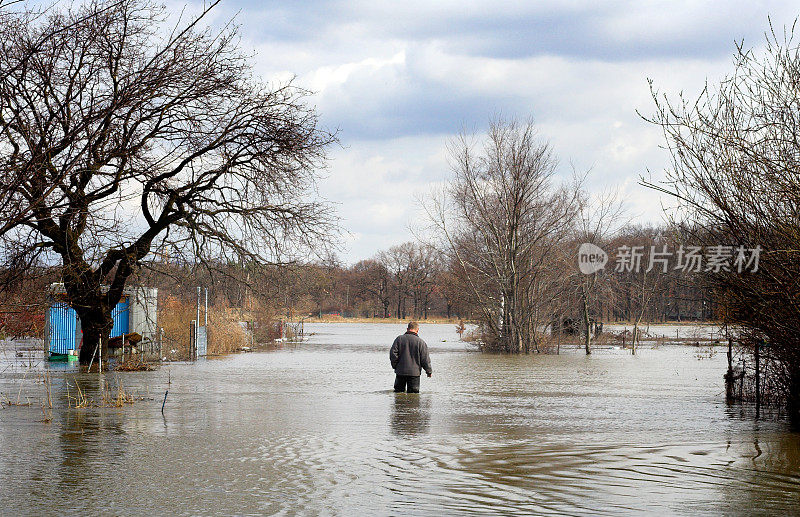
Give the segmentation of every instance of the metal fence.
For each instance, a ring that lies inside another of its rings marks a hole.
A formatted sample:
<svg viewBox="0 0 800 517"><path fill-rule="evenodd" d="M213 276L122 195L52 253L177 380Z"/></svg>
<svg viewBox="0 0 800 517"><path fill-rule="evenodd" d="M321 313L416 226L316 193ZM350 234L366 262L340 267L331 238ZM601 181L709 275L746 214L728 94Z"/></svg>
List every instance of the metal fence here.
<svg viewBox="0 0 800 517"><path fill-rule="evenodd" d="M754 404L757 418L761 412L763 407L781 408L785 401L784 390L781 381L784 372L779 361L773 355L769 343L761 342L738 343L729 339L727 356L728 362L728 370L724 377L726 386L726 399L730 402L746 402Z"/></svg>

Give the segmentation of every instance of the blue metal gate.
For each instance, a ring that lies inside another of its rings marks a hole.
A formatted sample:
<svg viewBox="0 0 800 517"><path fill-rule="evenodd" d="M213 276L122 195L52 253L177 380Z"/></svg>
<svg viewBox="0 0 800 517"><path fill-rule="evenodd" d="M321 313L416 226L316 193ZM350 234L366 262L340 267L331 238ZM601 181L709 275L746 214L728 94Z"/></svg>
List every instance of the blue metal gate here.
<svg viewBox="0 0 800 517"><path fill-rule="evenodd" d="M128 297L124 297L115 307L112 311L112 317L114 322L110 337L117 337L129 333L130 325L129 326L130 316L130 300Z"/></svg>
<svg viewBox="0 0 800 517"><path fill-rule="evenodd" d="M48 317L49 341L49 350L54 353L61 354L67 354L69 350L77 349L75 344L77 315L75 311L66 302L57 302L50 306Z"/></svg>
<svg viewBox="0 0 800 517"><path fill-rule="evenodd" d="M49 350L54 353L61 354L67 354L69 350L77 350L76 333L78 320L76 311L65 302L53 302L49 309L48 316L49 342ZM117 337L130 332L130 299L126 297L118 303L112 311L113 325L110 337Z"/></svg>

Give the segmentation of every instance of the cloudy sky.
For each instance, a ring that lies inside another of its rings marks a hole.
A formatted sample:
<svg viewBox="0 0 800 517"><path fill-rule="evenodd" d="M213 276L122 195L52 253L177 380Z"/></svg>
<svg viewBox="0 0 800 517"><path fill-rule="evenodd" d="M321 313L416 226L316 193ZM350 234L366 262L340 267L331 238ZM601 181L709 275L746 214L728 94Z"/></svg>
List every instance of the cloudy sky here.
<svg viewBox="0 0 800 517"><path fill-rule="evenodd" d="M641 120L635 111L652 112L648 78L663 92L697 95L707 78L711 83L730 71L735 40L761 47L770 16L775 26L790 24L800 12L800 6L791 2L725 1L649 2L548 1L528 2L412 1L282 2L225 0L214 16L220 21L235 15L243 36L242 46L255 52L256 70L265 80L280 81L295 76L297 84L317 92L312 99L326 128L338 129L342 147L332 151L330 167L320 185L321 194L336 203L345 229L343 261L351 263L387 247L413 238L409 228L418 216L414 199L449 177L445 148L448 140L462 128L482 132L492 115L533 119L558 156L560 174L569 175L572 167L589 170L589 189L616 186L623 193L630 215L643 222L660 220L662 199L636 184L640 175L660 175L667 161L659 131Z"/></svg>

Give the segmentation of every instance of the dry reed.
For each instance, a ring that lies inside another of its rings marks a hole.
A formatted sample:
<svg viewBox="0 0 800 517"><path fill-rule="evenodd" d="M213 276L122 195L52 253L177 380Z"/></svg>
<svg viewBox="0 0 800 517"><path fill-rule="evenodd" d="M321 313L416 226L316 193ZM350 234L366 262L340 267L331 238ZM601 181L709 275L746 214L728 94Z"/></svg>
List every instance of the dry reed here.
<svg viewBox="0 0 800 517"><path fill-rule="evenodd" d="M191 358L191 322L197 318L196 304L183 302L173 297L168 297L161 305L159 313L160 326L164 329L162 352L165 357L170 360L187 360ZM249 345L249 335L239 322L240 317L237 313L237 309L231 309L223 301L218 301L214 306L209 307L208 322L208 355L220 355L238 351L244 346ZM201 321L205 315L201 313Z"/></svg>

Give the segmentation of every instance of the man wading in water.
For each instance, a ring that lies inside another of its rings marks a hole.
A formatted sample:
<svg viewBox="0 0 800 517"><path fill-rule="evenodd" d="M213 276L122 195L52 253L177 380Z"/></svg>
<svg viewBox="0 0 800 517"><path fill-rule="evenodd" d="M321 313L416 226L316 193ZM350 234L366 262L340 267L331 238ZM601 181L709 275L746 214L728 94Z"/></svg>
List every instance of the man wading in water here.
<svg viewBox="0 0 800 517"><path fill-rule="evenodd" d="M390 350L390 362L396 374L396 379L394 385L394 392L419 393L421 369L425 370L428 377L432 376L432 370L427 345L418 335L419 325L415 322L409 322L406 333L396 338Z"/></svg>

